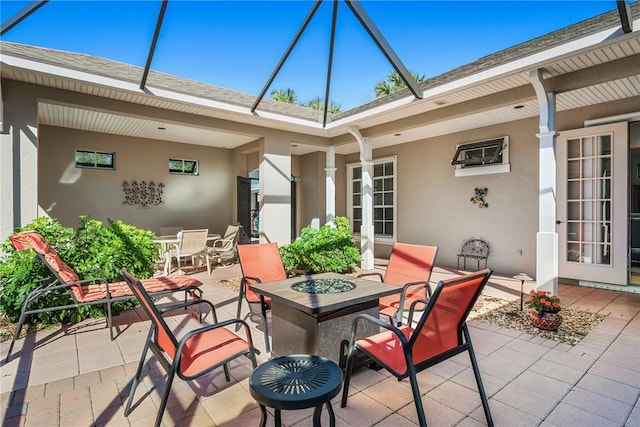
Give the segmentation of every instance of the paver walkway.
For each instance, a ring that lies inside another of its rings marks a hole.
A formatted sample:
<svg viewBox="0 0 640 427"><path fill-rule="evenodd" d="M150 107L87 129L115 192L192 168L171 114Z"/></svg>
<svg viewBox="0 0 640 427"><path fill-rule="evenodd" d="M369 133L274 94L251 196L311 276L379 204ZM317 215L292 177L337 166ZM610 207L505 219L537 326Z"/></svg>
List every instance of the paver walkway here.
<svg viewBox="0 0 640 427"><path fill-rule="evenodd" d="M564 307L606 314L605 320L577 345L572 346L475 321L469 325L496 426L640 426L640 294L561 285L560 296ZM153 426L165 380L164 371L151 356L136 396L136 407L127 419L123 414L123 407L149 325L138 310L130 310L116 317L119 330L118 338L111 342L103 319L88 320L79 324L40 331L18 341L11 361L0 368L0 414L4 426ZM242 358L231 363L232 382L226 383L221 369L191 383L176 379L163 421L164 425L217 426L258 426L260 411L248 392L249 361ZM417 419L408 381L398 381L384 371L364 369L354 375L348 407L340 408L339 396L333 401L338 426L415 426ZM486 424L467 355L462 354L418 374L419 382L428 423L432 426L478 426ZM237 293L220 284L221 279L241 276L237 266L216 269L210 277L205 273L195 273L204 283L205 298L214 302L220 319L235 317ZM520 282L507 277L494 276L486 293L505 298L517 298ZM285 426L311 426L312 410L282 412ZM198 325L194 320L179 312L170 317L170 325L185 329ZM261 332L254 328L253 337L261 352L259 363L267 358ZM436 267L431 280L437 281L454 273L452 269ZM3 360L9 343L2 342L0 350ZM250 325L259 325L259 317L251 316ZM328 416L323 411L323 425L328 425Z"/></svg>

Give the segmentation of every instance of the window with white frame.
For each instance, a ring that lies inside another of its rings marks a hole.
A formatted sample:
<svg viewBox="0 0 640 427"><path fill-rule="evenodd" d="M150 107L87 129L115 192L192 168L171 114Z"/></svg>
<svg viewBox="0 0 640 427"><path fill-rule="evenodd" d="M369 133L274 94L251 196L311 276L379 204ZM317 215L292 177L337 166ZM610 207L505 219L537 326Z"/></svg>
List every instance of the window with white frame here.
<svg viewBox="0 0 640 427"><path fill-rule="evenodd" d="M198 175L198 160L176 159L169 159L169 172L175 174Z"/></svg>
<svg viewBox="0 0 640 427"><path fill-rule="evenodd" d="M451 164L455 166L455 177L510 172L509 155L509 145L507 136L492 139L457 145Z"/></svg>
<svg viewBox="0 0 640 427"><path fill-rule="evenodd" d="M78 168L115 169L115 153L111 152L112 153L87 150L81 150L77 149L75 152L75 166Z"/></svg>
<svg viewBox="0 0 640 427"><path fill-rule="evenodd" d="M396 157L378 159L373 161L373 175L372 179L373 189L373 223L375 236L381 240L395 240L396 220ZM360 234L362 222L362 168L359 163L347 165L348 183L348 210L352 228L354 234Z"/></svg>

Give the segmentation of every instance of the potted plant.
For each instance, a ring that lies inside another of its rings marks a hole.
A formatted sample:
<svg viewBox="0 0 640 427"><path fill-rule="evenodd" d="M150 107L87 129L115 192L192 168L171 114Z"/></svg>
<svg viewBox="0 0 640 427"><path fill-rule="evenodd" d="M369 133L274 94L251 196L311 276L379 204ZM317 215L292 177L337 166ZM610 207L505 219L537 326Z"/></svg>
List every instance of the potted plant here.
<svg viewBox="0 0 640 427"><path fill-rule="evenodd" d="M531 309L530 313L530 319L533 325L541 329L550 330L557 330L562 322L562 317L558 314L561 309L559 297L548 291L537 291L531 290L529 298L525 304Z"/></svg>

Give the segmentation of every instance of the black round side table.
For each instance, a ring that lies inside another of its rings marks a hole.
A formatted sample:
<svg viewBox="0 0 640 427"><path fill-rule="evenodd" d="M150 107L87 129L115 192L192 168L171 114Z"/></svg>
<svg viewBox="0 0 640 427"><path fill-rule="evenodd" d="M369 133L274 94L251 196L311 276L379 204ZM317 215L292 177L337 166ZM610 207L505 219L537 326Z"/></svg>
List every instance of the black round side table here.
<svg viewBox="0 0 640 427"><path fill-rule="evenodd" d="M312 355L291 355L272 359L257 367L249 378L250 392L253 398L259 403L261 411L261 427L266 425L267 414L266 407L275 408L275 426L281 426L280 410L294 410L314 407L313 427L320 427L320 417L323 404L327 405L330 418L330 426L335 427L335 416L330 402L341 390L343 373L339 366L334 362L324 357Z"/></svg>

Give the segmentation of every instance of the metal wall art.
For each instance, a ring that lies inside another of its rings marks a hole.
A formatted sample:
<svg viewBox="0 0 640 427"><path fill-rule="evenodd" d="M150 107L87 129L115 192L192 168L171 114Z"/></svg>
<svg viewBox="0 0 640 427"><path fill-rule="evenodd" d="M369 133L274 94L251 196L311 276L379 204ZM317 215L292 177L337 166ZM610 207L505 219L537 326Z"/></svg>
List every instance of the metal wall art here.
<svg viewBox="0 0 640 427"><path fill-rule="evenodd" d="M488 190L485 186L485 188L480 187L476 187L474 190L475 194L474 195L470 200L472 203L477 204L479 208L488 208L489 204L484 200L484 198L488 192Z"/></svg>
<svg viewBox="0 0 640 427"><path fill-rule="evenodd" d="M123 188L125 199L123 204L134 205L139 205L139 208L149 209L152 206L163 203L162 197L164 184L160 183L156 185L153 181L145 182L147 181L130 181L132 182L123 181Z"/></svg>

